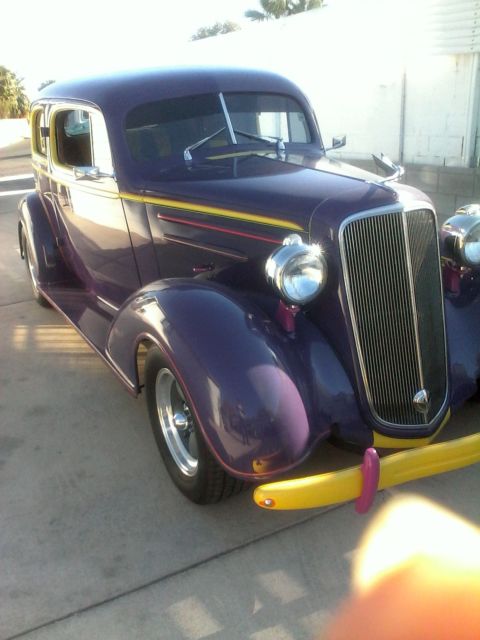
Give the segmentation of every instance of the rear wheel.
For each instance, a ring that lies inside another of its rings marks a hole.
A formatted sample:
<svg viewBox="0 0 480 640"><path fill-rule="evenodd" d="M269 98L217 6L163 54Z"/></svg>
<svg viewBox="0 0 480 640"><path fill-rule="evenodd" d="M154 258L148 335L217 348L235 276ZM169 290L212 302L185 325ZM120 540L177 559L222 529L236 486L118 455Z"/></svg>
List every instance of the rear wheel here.
<svg viewBox="0 0 480 640"><path fill-rule="evenodd" d="M194 503L205 504L218 502L240 491L244 483L228 475L216 461L207 446L193 415L182 386L157 347L152 347L148 352L145 365L145 386L147 403L151 424L157 444L169 474L178 489Z"/></svg>
<svg viewBox="0 0 480 640"><path fill-rule="evenodd" d="M30 280L34 298L38 304L44 307L49 307L50 305L40 292L38 286L38 274L32 256L32 251L24 230L22 229L21 239L22 237L22 246L25 263Z"/></svg>

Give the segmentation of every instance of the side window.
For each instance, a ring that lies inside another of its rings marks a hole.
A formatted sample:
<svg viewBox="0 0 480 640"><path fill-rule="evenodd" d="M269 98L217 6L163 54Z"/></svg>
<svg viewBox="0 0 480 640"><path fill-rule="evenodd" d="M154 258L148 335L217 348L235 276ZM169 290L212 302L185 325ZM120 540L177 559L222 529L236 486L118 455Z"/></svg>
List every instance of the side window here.
<svg viewBox="0 0 480 640"><path fill-rule="evenodd" d="M113 170L112 161L107 131L103 117L99 112L80 109L61 110L55 115L56 150L59 163L70 167L96 167L103 173L111 174Z"/></svg>
<svg viewBox="0 0 480 640"><path fill-rule="evenodd" d="M87 166L92 166L92 145L90 119L88 111L77 109L72 109L58 112L55 118L56 149L59 163L65 165L74 167Z"/></svg>
<svg viewBox="0 0 480 640"><path fill-rule="evenodd" d="M34 111L32 115L32 136L33 148L34 152L41 155L46 156L47 152L46 147L46 139L44 135L45 129L45 116L43 108L39 108Z"/></svg>

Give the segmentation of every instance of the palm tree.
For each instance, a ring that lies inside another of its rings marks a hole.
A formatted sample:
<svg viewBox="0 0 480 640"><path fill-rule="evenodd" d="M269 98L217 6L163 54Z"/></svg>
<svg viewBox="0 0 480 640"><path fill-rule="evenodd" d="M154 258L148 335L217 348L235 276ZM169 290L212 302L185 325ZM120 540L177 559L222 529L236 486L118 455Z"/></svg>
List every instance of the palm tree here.
<svg viewBox="0 0 480 640"><path fill-rule="evenodd" d="M254 21L264 21L273 18L277 19L285 15L287 10L287 0L259 0L263 11L253 10L247 10L244 15Z"/></svg>
<svg viewBox="0 0 480 640"><path fill-rule="evenodd" d="M254 21L262 21L281 18L313 9L320 8L323 4L323 0L259 0L261 6L264 11L252 10L245 11L245 16Z"/></svg>
<svg viewBox="0 0 480 640"><path fill-rule="evenodd" d="M290 6L290 15L299 13L322 7L323 3L323 0L297 0L296 2L292 2L288 3Z"/></svg>

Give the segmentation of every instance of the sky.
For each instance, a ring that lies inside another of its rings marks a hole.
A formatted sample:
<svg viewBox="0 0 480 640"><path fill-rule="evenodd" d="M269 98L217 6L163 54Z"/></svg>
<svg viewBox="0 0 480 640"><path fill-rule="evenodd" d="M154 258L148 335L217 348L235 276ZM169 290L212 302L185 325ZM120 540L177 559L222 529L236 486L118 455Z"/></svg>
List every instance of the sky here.
<svg viewBox="0 0 480 640"><path fill-rule="evenodd" d="M39 84L46 80L81 76L99 72L136 67L160 66L167 57L170 65L175 48L184 47L191 36L201 27L228 20L241 24L247 22L243 15L246 9L259 8L258 0L183 0L179 1L153 0L98 0L92 3L73 2L69 0L23 0L19 2L8 2L2 7L0 23L0 63L22 77L29 96L33 97Z"/></svg>

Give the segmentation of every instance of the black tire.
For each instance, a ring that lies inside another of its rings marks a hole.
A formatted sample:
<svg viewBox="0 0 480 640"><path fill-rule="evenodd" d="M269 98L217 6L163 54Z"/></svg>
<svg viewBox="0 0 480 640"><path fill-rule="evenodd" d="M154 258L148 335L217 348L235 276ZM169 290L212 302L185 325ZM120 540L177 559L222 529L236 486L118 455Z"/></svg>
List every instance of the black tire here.
<svg viewBox="0 0 480 640"><path fill-rule="evenodd" d="M160 351L157 347L151 347L147 354L145 365L145 388L147 405L151 424L158 447L168 472L176 487L193 502L199 504L209 504L218 502L239 492L243 486L243 482L228 475L213 457L193 417L185 400L185 392ZM188 426L183 426L181 430L176 428L176 423L172 420L172 415L187 417Z"/></svg>
<svg viewBox="0 0 480 640"><path fill-rule="evenodd" d="M31 259L31 250L24 230L22 227L21 239L22 237L22 249L27 271L31 284L34 299L41 307L50 307L49 303L43 296L38 289L36 269Z"/></svg>

